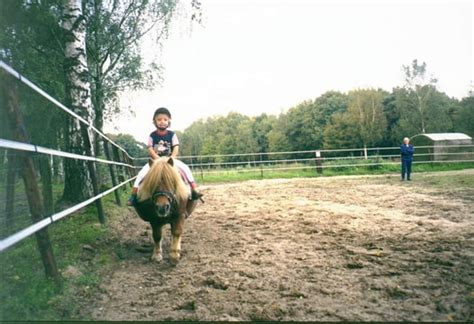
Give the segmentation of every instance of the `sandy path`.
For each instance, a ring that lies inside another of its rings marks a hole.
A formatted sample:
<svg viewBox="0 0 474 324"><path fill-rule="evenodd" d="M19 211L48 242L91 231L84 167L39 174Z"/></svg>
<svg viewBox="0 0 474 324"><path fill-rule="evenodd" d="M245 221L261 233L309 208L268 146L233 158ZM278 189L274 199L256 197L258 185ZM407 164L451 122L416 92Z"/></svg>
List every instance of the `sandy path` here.
<svg viewBox="0 0 474 324"><path fill-rule="evenodd" d="M474 188L463 187L446 190L416 182L400 183L395 176L250 181L236 184L205 186L206 203L200 206L187 222L183 242L183 259L177 267L170 266L167 257L169 234L164 241L165 261L160 264L150 262L151 229L129 209L110 223L116 235L110 242L119 246L120 257L101 285L98 297L83 313L98 320L311 320L401 321L460 320L474 319ZM474 177L474 169L461 173L467 177ZM429 178L436 175L422 175Z"/></svg>

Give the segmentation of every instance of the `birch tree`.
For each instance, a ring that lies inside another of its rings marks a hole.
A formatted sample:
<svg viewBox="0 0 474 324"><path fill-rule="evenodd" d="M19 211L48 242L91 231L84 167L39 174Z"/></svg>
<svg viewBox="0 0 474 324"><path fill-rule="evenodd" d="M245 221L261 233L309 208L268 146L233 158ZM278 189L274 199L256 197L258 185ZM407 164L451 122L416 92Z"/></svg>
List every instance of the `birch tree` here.
<svg viewBox="0 0 474 324"><path fill-rule="evenodd" d="M426 133L429 105L429 101L436 90L436 85L437 81L433 76L427 77L426 62L419 64L415 58L410 65L403 66L402 68L405 74L405 82L404 89L406 90L406 94L404 98L410 108L418 113L411 117L417 124L417 130L422 133Z"/></svg>
<svg viewBox="0 0 474 324"><path fill-rule="evenodd" d="M369 146L374 145L383 139L384 131L386 130L387 122L383 110L383 101L385 94L383 90L367 89L362 89L349 92L348 97L349 97L348 110L347 112L356 126L357 133L366 149Z"/></svg>
<svg viewBox="0 0 474 324"><path fill-rule="evenodd" d="M94 115L91 100L90 84L88 80L88 69L86 53L86 22L82 10L81 0L63 0L62 25L65 40L64 49L65 58L64 63L64 68L66 76L66 103L74 112L93 125ZM65 186L63 196L63 200L73 202L82 201L91 196L92 192L90 184L90 177L85 161L70 159L66 159L65 164ZM76 154L85 155L93 154L93 147L91 144L92 136L87 127L75 118L70 118L68 129L66 136L66 142L68 145L68 151Z"/></svg>

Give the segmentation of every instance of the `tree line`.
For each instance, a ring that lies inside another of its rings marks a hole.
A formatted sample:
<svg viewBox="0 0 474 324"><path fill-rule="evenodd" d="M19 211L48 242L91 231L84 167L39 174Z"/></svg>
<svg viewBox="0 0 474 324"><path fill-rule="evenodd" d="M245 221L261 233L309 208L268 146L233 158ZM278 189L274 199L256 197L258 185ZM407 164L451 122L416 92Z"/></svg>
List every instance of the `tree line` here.
<svg viewBox="0 0 474 324"><path fill-rule="evenodd" d="M114 118L125 111L118 101L120 93L124 91L153 88L159 83L161 66L156 62L149 64L143 60L140 43L145 35L152 35L157 47L162 43L172 20L176 18L179 5L179 0L150 0L144 1L120 0L4 0L0 2L0 59L9 64L47 92L101 130L105 120ZM403 67L405 83L389 92L381 89L356 89L347 93L329 91L312 100L307 100L277 116L264 114L254 117L245 116L236 112L197 121L182 132L178 132L181 142L181 155L202 155L326 149L398 145L402 137L427 132L443 132L460 131L473 136L474 114L473 97L469 95L459 100L448 96L437 89L437 80L428 75L426 64L416 60ZM87 154L87 150L99 155L102 149L97 138L93 138L89 148L81 139L84 132L77 123L60 113L51 113L51 107L35 93L22 91L22 105L29 134L36 144L80 154ZM83 162L66 160L66 181L63 199L73 201L80 201L91 193L90 187L80 184L87 183L86 174L80 175L86 168ZM113 139L123 143L133 156L143 156L145 151L130 138L121 134ZM199 1L184 2L191 14L191 21L199 21L201 12ZM7 139L9 131L3 116L0 120L0 136ZM84 49L75 53L78 35L83 35ZM81 8L80 15L66 9L73 5Z"/></svg>
<svg viewBox="0 0 474 324"><path fill-rule="evenodd" d="M328 149L399 146L402 138L406 136L410 137L421 133L462 132L474 137L474 94L470 93L460 100L449 96L437 89L437 80L428 74L426 63L414 60L402 68L406 82L401 86L393 88L391 92L380 89L357 89L344 93L337 91L329 91L312 100L307 100L293 107L277 116L264 114L254 117L246 116L233 111L226 116L216 116L197 121L180 133L181 145L180 151L182 155L196 155L275 152ZM228 157L221 160L232 160L236 157Z"/></svg>

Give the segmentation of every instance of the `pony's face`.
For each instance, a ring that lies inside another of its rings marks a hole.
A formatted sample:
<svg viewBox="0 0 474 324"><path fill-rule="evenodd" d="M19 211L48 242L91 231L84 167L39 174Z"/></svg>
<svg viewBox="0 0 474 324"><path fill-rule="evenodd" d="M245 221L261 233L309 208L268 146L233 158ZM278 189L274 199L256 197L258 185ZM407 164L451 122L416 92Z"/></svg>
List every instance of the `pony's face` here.
<svg viewBox="0 0 474 324"><path fill-rule="evenodd" d="M181 206L185 206L188 196L188 194L185 186L178 171L174 166L174 160L171 158L161 158L154 161L150 168L141 185L141 189L138 193L138 201L144 201L150 199L153 205L154 210L153 211L156 217L163 218L171 216L179 210Z"/></svg>
<svg viewBox="0 0 474 324"><path fill-rule="evenodd" d="M175 199L171 193L165 192L158 192L154 194L153 199L155 206L157 216L161 218L164 218L169 216L171 211L174 200Z"/></svg>

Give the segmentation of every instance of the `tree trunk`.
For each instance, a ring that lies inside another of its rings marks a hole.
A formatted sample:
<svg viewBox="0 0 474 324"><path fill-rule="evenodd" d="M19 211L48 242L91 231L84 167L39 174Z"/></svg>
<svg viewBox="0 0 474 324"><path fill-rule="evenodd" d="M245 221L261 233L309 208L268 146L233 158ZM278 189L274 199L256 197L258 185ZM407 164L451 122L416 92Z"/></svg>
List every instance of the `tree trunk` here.
<svg viewBox="0 0 474 324"><path fill-rule="evenodd" d="M90 125L94 124L94 113L91 100L91 94L86 52L86 22L82 10L81 0L63 0L63 28L65 32L65 55L66 91L66 99L73 111L85 119ZM79 160L67 159L66 164L66 179L63 200L68 201L79 202L99 193L95 164L91 160L86 163ZM76 119L72 119L68 134L68 142L71 152L83 155L95 156L94 149L94 137L91 129ZM106 224L101 199L97 199L96 204L101 224Z"/></svg>
<svg viewBox="0 0 474 324"><path fill-rule="evenodd" d="M72 110L91 124L93 123L94 117L91 101L91 95L86 56L86 29L85 18L82 13L81 0L63 0L63 28L65 35L65 59L64 66L66 77L66 103ZM87 171L88 170L87 163L81 160L65 159L65 184L63 196L63 200L70 202L79 202L91 197L92 193L90 176ZM87 146L93 154L92 136L85 125L81 123L75 118L70 118L68 129L66 133L66 142L68 147L68 151L74 153L82 155L87 155Z"/></svg>
<svg viewBox="0 0 474 324"><path fill-rule="evenodd" d="M114 187L118 185L116 174L115 170L117 166L115 165L109 164L109 170L112 181L112 183ZM111 156L109 148L109 143L106 141L104 141L104 152L107 159L107 160L111 160ZM115 190L114 192L117 205L121 207L121 204L120 195L118 190Z"/></svg>
<svg viewBox="0 0 474 324"><path fill-rule="evenodd" d="M42 191L44 211L46 215L50 215L54 213L54 205L53 194L52 177L51 162L49 156L43 156L39 161L39 169L41 178L42 186Z"/></svg>
<svg viewBox="0 0 474 324"><path fill-rule="evenodd" d="M9 230L13 225L14 201L15 192L16 176L18 172L17 170L18 166L18 160L16 156L12 152L8 158L8 162L6 182L6 193L5 216L6 226Z"/></svg>
<svg viewBox="0 0 474 324"><path fill-rule="evenodd" d="M103 127L103 111L104 107L102 89L101 78L100 74L95 77L94 82L94 92L93 100L95 116L94 126L101 131ZM100 151L100 140L96 137L95 144L95 151L98 152ZM96 73L100 73L98 70Z"/></svg>
<svg viewBox="0 0 474 324"><path fill-rule="evenodd" d="M101 131L103 127L103 102L102 87L100 77L100 73L98 77L94 79L94 87L95 91L91 92L93 93L92 99L94 110L95 115L94 126ZM94 142L94 150L98 156L101 151L101 142L106 141L96 135ZM97 177L99 180L99 188L102 184L102 179L99 173L99 169L97 169Z"/></svg>

